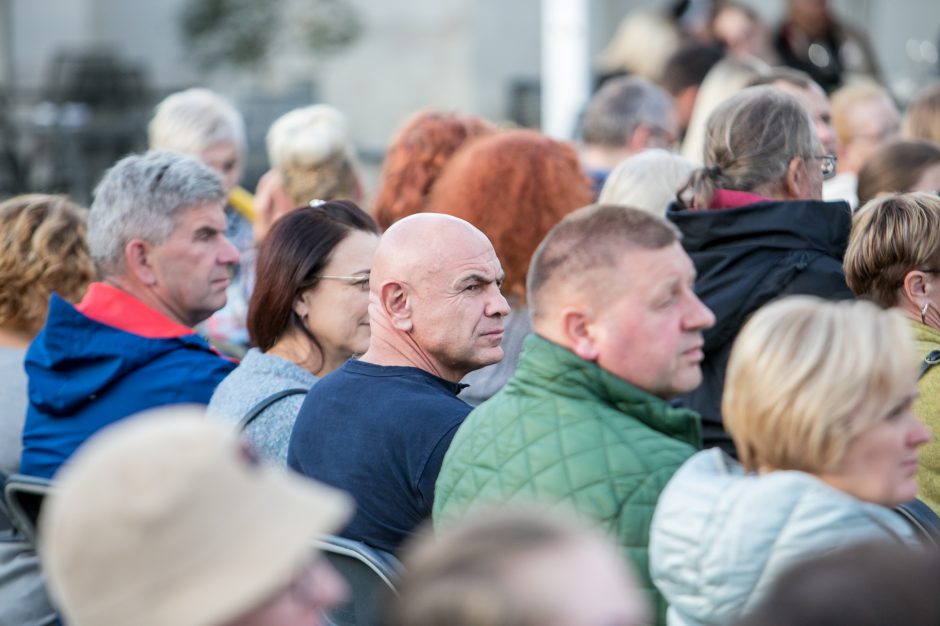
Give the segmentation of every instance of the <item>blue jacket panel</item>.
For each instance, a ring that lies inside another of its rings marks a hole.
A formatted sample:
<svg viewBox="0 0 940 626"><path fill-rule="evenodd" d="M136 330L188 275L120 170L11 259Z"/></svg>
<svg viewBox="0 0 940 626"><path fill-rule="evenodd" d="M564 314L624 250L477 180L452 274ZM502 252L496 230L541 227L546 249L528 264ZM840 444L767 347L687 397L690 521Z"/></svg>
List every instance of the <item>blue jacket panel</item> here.
<svg viewBox="0 0 940 626"><path fill-rule="evenodd" d="M28 377L29 404L24 427L21 473L50 478L85 440L104 426L140 411L166 405L184 403L207 404L216 386L236 365L214 353L206 341L196 335L157 339L140 336L92 320L53 294L46 325L26 352L25 365Z"/></svg>

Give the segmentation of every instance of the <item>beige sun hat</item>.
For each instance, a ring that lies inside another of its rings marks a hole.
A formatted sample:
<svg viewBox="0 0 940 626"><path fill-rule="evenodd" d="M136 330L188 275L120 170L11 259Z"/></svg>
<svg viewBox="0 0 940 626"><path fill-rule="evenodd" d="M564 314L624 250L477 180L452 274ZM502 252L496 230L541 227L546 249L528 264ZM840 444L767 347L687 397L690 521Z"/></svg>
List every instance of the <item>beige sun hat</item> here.
<svg viewBox="0 0 940 626"><path fill-rule="evenodd" d="M334 532L351 516L352 500L343 493L277 467L259 462L238 439L229 425L207 418L202 408L176 407L147 412L121 421L90 439L56 477L56 488L46 503L40 520L41 560L50 592L70 626L217 626L250 610L290 583L299 569L313 557L312 540L320 534Z"/></svg>

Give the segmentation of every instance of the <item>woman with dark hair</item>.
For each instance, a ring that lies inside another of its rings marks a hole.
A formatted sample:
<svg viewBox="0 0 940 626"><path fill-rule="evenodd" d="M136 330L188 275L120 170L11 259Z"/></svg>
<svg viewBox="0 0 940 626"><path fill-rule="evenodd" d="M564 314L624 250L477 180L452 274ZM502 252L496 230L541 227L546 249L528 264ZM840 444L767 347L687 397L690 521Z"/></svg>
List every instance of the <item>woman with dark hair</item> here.
<svg viewBox="0 0 940 626"><path fill-rule="evenodd" d="M257 283L249 304L248 328L253 346L241 363L217 388L210 401L209 411L239 424L248 439L263 456L285 462L291 429L307 390L321 377L337 368L352 356L364 352L369 344L368 294L371 263L378 241L378 227L368 215L351 201L332 201L292 211L276 222L259 248L257 264Z"/></svg>

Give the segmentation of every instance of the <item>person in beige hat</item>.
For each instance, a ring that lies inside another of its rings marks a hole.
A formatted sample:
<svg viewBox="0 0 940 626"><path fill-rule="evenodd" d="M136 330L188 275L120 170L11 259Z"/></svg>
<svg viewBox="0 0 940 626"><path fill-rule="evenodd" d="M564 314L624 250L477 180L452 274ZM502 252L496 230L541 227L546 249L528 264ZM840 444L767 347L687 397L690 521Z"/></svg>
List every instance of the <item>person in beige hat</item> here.
<svg viewBox="0 0 940 626"><path fill-rule="evenodd" d="M346 585L337 573L313 552L312 540L320 534L334 532L351 516L352 502L345 494L260 461L226 424L207 418L200 408L178 407L147 412L120 422L90 439L60 472L40 518L40 557L52 596L69 626L295 626L325 623L324 613L346 598Z"/></svg>

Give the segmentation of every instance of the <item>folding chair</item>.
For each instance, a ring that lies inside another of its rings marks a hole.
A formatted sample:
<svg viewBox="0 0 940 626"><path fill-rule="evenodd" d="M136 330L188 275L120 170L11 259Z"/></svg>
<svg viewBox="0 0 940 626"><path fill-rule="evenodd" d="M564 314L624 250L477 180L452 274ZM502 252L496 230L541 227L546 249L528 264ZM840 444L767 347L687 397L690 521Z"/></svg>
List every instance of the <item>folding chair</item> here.
<svg viewBox="0 0 940 626"><path fill-rule="evenodd" d="M394 585L400 570L400 564L393 556L370 547L363 543L335 536L324 536L315 542L315 546L349 583L351 593L349 601L330 612L329 621L335 626L374 626L379 624L384 602L390 594L398 595Z"/></svg>
<svg viewBox="0 0 940 626"><path fill-rule="evenodd" d="M42 505L45 497L52 489L52 484L50 480L19 474L13 474L6 479L3 490L5 501L10 514L13 525L32 543L34 547L38 547L38 539L37 524Z"/></svg>

